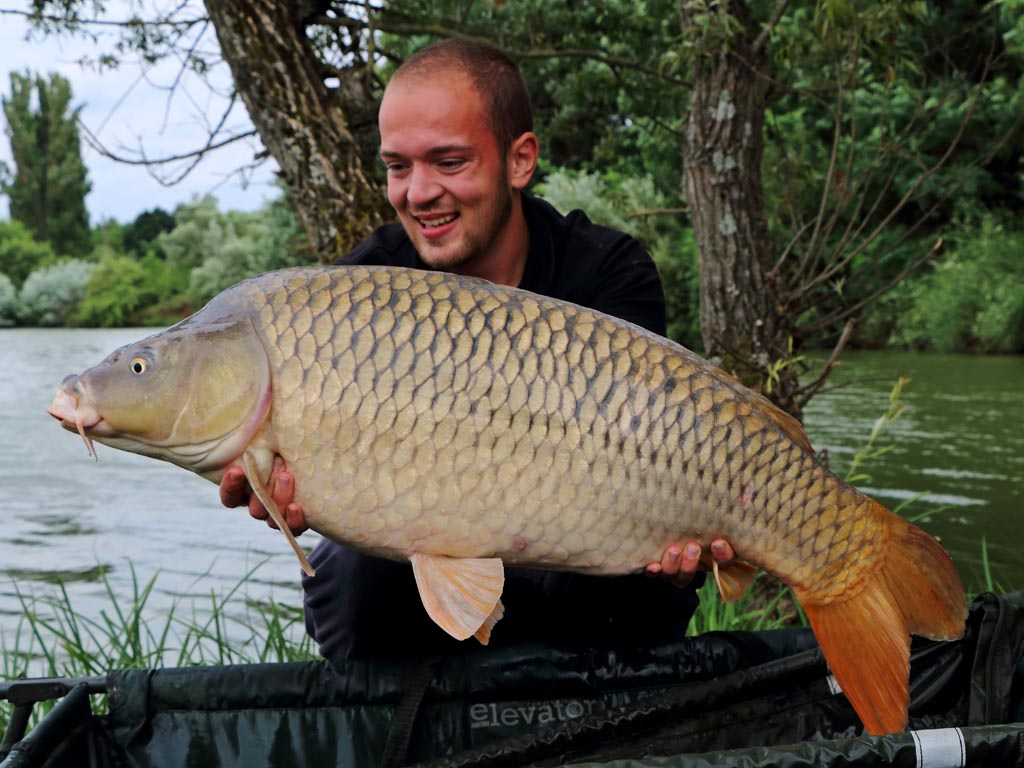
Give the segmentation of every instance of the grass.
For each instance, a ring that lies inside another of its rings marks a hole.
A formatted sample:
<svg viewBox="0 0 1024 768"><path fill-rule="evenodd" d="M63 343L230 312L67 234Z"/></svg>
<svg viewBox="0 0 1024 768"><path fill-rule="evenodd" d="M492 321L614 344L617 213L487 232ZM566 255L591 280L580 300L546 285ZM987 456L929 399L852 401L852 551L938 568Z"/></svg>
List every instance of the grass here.
<svg viewBox="0 0 1024 768"><path fill-rule="evenodd" d="M100 610L97 618L77 612L63 583L56 584L49 593L41 596L18 593L22 613L12 637L0 632L0 677L6 681L26 677L77 677L106 674L109 670L165 667L301 661L319 658L304 628L302 610L270 600L250 600L245 594L244 586L261 566L260 562L223 594L209 593L208 603L194 600L186 610L177 603L156 618L147 607L159 575L142 585L131 565L131 598L116 595L105 573L101 578L109 605ZM0 701L0 734L5 730L12 711L10 703ZM50 710L53 704L44 702L35 706L33 724ZM93 712L102 712L106 697L95 697ZM238 605L245 606L241 615L237 611Z"/></svg>

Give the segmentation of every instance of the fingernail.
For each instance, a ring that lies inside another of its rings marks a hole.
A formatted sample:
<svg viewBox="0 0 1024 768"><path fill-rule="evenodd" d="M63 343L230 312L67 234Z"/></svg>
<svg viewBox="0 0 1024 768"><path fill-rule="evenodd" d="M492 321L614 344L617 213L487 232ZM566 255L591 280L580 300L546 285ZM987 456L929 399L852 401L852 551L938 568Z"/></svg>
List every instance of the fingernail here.
<svg viewBox="0 0 1024 768"><path fill-rule="evenodd" d="M685 550L685 554L688 559L694 559L699 557L700 551L700 547L692 544L686 546Z"/></svg>
<svg viewBox="0 0 1024 768"><path fill-rule="evenodd" d="M668 553L668 557L670 562L676 562L680 559L681 555L680 550L676 548L671 548Z"/></svg>
<svg viewBox="0 0 1024 768"><path fill-rule="evenodd" d="M289 477L285 476L278 478L277 482L278 488L285 491L290 490L291 485L291 481Z"/></svg>

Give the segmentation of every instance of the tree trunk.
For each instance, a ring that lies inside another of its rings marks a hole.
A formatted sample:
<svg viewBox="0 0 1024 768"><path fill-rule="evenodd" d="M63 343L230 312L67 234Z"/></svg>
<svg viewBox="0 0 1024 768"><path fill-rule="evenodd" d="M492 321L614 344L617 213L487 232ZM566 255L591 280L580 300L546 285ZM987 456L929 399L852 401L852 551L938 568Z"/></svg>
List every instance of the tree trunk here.
<svg viewBox="0 0 1024 768"><path fill-rule="evenodd" d="M333 100L316 67L317 57L307 36L299 3L268 0L206 0L206 5L217 34L223 56L230 67L236 87L263 142L276 161L316 255L325 263L348 251L388 218L386 199L382 186L375 180L365 146L351 128L352 113L373 113L373 99L367 94L362 103L339 104Z"/></svg>
<svg viewBox="0 0 1024 768"><path fill-rule="evenodd" d="M746 4L740 0L727 0L727 12L737 24L725 32L696 28L697 3L681 2L681 18L684 34L696 41L698 51L694 61L693 89L683 150L685 191L698 245L700 272L700 319L706 354L750 387L761 391L799 419L801 413L795 398L797 383L796 371L789 363L794 318L788 316L779 298L781 288L772 276L773 255L763 204L761 177L764 120L769 82L768 62L755 44L755 32Z"/></svg>

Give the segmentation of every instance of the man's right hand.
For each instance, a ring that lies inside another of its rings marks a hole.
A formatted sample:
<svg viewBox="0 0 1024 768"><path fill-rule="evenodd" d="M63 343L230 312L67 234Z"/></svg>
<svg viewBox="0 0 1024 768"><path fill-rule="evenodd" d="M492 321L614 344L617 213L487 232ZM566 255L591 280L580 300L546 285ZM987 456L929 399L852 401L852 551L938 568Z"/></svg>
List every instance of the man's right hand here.
<svg viewBox="0 0 1024 768"><path fill-rule="evenodd" d="M226 471L220 483L220 500L223 505L230 508L248 506L250 516L258 520L265 520L270 528L279 529L256 495L252 494L242 468L232 465ZM301 505L294 501L294 478L286 471L283 459L276 456L269 484L272 499L281 511L293 535L298 536L307 530Z"/></svg>

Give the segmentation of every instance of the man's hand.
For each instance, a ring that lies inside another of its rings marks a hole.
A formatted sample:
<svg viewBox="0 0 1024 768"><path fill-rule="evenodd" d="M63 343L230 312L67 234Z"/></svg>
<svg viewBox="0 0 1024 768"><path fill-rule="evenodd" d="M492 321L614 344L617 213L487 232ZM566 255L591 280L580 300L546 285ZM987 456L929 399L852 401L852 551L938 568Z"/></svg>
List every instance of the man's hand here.
<svg viewBox="0 0 1024 768"><path fill-rule="evenodd" d="M286 471L283 459L276 455L269 485L271 497L281 511L293 535L298 536L307 530L301 505L293 501L294 497L294 478ZM240 467L232 466L227 469L220 483L220 500L223 505L230 508L248 505L249 515L258 520L265 520L270 528L279 529L255 494L251 493L243 471Z"/></svg>
<svg viewBox="0 0 1024 768"><path fill-rule="evenodd" d="M675 586L682 587L688 586L698 569L701 553L700 542L690 541L683 546L671 545L666 548L660 562L649 563L645 569L645 574L653 577L670 579ZM710 545L711 555L720 567L728 565L735 559L735 553L729 541L722 538L715 538Z"/></svg>

